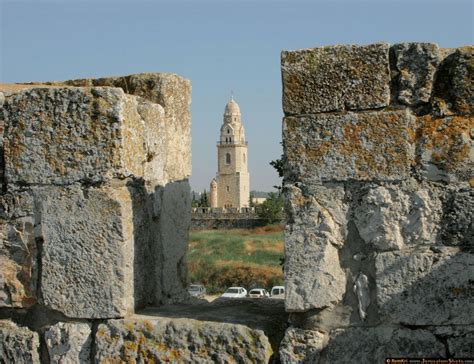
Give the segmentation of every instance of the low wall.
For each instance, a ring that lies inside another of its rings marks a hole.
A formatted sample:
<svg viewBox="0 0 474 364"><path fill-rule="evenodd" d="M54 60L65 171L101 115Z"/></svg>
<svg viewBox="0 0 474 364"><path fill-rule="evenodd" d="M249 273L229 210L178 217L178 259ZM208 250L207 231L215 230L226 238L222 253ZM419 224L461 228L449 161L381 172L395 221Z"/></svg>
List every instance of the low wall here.
<svg viewBox="0 0 474 364"><path fill-rule="evenodd" d="M337 46L282 52L284 173L287 220L285 243L286 310L290 313L291 324L281 345L280 354L284 363L384 363L386 358L395 357L474 357L474 227L474 180L473 119L474 103L472 88L474 48L440 49L434 43L381 44L362 46Z"/></svg>
<svg viewBox="0 0 474 364"><path fill-rule="evenodd" d="M201 216L197 217L193 215L191 221L191 230L200 230L223 229L248 229L266 225L266 221L257 217L203 217Z"/></svg>

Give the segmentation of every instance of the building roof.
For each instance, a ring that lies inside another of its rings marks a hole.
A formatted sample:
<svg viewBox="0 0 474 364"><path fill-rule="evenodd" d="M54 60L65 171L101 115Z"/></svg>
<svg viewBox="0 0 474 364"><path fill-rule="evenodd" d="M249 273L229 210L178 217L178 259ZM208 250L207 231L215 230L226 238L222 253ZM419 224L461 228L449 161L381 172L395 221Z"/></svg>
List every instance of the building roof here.
<svg viewBox="0 0 474 364"><path fill-rule="evenodd" d="M224 114L227 115L240 115L240 108L233 98L232 96L230 100L226 105Z"/></svg>

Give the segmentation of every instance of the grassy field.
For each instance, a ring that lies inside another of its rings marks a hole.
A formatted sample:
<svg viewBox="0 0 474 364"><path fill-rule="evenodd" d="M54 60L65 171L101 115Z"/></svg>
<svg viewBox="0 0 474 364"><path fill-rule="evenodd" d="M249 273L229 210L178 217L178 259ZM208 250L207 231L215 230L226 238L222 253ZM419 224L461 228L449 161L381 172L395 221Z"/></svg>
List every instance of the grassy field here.
<svg viewBox="0 0 474 364"><path fill-rule="evenodd" d="M227 287L235 285L242 286L248 289L257 286L269 289L274 285L279 285L283 283L283 275L280 260L283 256L283 227L276 225L272 225L253 229L214 230L193 231L190 234L190 240L188 252L188 270L190 281L202 283L206 286L209 293L219 293L224 291Z"/></svg>

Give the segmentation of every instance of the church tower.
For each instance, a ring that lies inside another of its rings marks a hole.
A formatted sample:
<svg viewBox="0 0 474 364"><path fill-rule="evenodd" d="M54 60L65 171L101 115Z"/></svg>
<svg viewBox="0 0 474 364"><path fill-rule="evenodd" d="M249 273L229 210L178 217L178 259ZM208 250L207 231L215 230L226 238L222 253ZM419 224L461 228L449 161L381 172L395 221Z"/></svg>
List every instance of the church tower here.
<svg viewBox="0 0 474 364"><path fill-rule="evenodd" d="M226 105L223 118L223 123L220 129L220 139L217 144L218 156L218 171L216 176L211 182L210 187L211 207L236 208L248 207L249 203L250 189L248 167L248 144L245 137L245 131L241 121L241 115L239 106L232 97L230 101Z"/></svg>

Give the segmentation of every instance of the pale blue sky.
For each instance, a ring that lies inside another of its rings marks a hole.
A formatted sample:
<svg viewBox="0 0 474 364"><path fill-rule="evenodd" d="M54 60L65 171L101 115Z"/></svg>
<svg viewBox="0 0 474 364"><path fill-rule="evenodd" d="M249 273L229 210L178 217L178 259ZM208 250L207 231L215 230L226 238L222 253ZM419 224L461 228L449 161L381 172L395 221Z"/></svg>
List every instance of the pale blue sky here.
<svg viewBox="0 0 474 364"><path fill-rule="evenodd" d="M202 192L216 172L216 143L224 109L232 89L240 106L249 142L249 161L252 189L269 190L278 182L277 175L267 162L280 156L281 117L280 51L335 44L414 41L436 42L443 47L454 47L473 43L473 1L415 1L273 1L269 0L251 1L120 1L104 0L86 1L0 0L0 81L6 82L40 81L118 75L143 72L171 72L179 74L191 80L193 89L192 113L193 131L193 175L191 179L192 188Z"/></svg>

